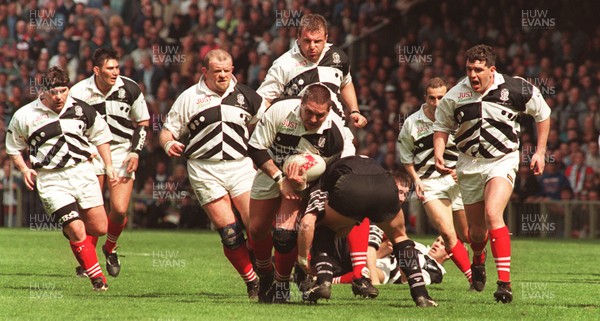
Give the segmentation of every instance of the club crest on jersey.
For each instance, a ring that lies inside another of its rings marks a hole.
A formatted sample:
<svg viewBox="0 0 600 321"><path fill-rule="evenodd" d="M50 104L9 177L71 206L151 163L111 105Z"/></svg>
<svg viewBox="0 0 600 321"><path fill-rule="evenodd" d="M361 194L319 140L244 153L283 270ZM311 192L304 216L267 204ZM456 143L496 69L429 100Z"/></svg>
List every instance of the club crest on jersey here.
<svg viewBox="0 0 600 321"><path fill-rule="evenodd" d="M118 93L118 98L120 99L124 99L126 96L126 92L124 88L119 88Z"/></svg>
<svg viewBox="0 0 600 321"><path fill-rule="evenodd" d="M335 51L332 55L333 63L335 64L339 64L341 63L341 59L339 54L336 52Z"/></svg>
<svg viewBox="0 0 600 321"><path fill-rule="evenodd" d="M509 97L509 90L505 88L504 87L501 91L499 99L504 102L508 101Z"/></svg>
<svg viewBox="0 0 600 321"><path fill-rule="evenodd" d="M321 148L325 147L326 139L325 137L320 137L317 143L317 145L320 149Z"/></svg>
<svg viewBox="0 0 600 321"><path fill-rule="evenodd" d="M83 111L81 106L76 106L75 109L75 115L78 117L82 117L83 115Z"/></svg>
<svg viewBox="0 0 600 321"><path fill-rule="evenodd" d="M238 105L243 106L245 103L245 99L243 95L239 93L238 93L236 97Z"/></svg>

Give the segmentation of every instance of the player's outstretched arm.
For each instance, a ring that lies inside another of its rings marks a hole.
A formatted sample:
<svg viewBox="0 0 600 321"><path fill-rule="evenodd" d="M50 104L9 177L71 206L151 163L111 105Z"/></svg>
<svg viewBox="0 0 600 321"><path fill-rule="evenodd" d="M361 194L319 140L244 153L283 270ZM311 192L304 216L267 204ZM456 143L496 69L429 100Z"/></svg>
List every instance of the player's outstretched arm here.
<svg viewBox="0 0 600 321"><path fill-rule="evenodd" d="M15 166L22 174L26 185L29 190L33 190L35 183L35 177L37 176L37 172L27 166L21 154L10 154L10 158Z"/></svg>
<svg viewBox="0 0 600 321"><path fill-rule="evenodd" d="M548 118L543 121L537 123L537 134L538 138L537 143L536 150L531 160L530 168L536 176L543 174L545 166L545 156L548 136L550 128L550 118Z"/></svg>
<svg viewBox="0 0 600 321"><path fill-rule="evenodd" d="M434 152L435 166L437 171L444 175L451 173L452 169L446 167L443 155L444 155L445 148L448 140L449 134L445 132L439 131L434 131L433 142L434 148Z"/></svg>
<svg viewBox="0 0 600 321"><path fill-rule="evenodd" d="M358 128L364 128L367 124L367 119L362 115L361 115L358 107L358 103L354 86L351 82L341 88L340 91L342 100L345 105L348 106L349 111L349 116L352 120L354 125Z"/></svg>
<svg viewBox="0 0 600 321"><path fill-rule="evenodd" d="M106 170L106 174L110 181L112 186L115 186L118 182L118 175L116 171L115 171L113 167L109 143L104 143L96 146L99 154L105 165Z"/></svg>
<svg viewBox="0 0 600 321"><path fill-rule="evenodd" d="M159 136L159 143L164 149L166 154L170 157L180 157L183 152L185 148L185 145L177 141L172 133L167 129L163 128Z"/></svg>

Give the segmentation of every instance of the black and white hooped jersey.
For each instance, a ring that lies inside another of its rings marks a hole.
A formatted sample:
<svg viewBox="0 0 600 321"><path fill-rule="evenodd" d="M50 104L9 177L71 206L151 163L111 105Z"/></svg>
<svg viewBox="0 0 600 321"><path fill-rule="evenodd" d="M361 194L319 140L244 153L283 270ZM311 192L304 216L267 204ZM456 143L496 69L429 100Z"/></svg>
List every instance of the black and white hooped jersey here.
<svg viewBox="0 0 600 321"><path fill-rule="evenodd" d="M345 52L338 48L327 43L318 62L314 63L310 61L303 56L296 41L292 48L280 57L274 61L265 78L261 86L257 89L257 93L267 100L271 101L277 98L297 96L301 93L306 86L315 83L321 83L326 86L335 94L332 99L336 104L337 108L336 113L344 118L344 114L341 102L340 89L348 84L352 82L349 60Z"/></svg>
<svg viewBox="0 0 600 321"><path fill-rule="evenodd" d="M404 122L398 137L398 148L400 155L400 159L403 164L414 164L414 168L418 175L421 179L441 177L441 174L435 170L435 164L433 144L433 121L424 114L425 103L419 110L408 117ZM451 168L455 167L458 156L458 150L455 144L453 135L450 135L444 153L444 158L446 166Z"/></svg>
<svg viewBox="0 0 600 321"><path fill-rule="evenodd" d="M550 115L551 111L538 88L520 77L512 77L498 73L494 73L494 83L483 95L476 92L471 88L468 78L463 79L457 85L450 89L438 104L435 116L434 131L450 133L456 130L455 141L457 146L460 151L473 157L488 158L496 158L518 150L519 143L520 125L517 118L521 112L531 115L537 123L546 120Z"/></svg>
<svg viewBox="0 0 600 321"><path fill-rule="evenodd" d="M55 169L70 167L80 162L89 160L97 151L95 146L112 141L112 137L107 124L101 117L94 108L82 101L68 97L62 110L57 114L43 104L39 98L17 110L12 119L7 130L6 141L7 154L16 155L28 148L32 168Z"/></svg>
<svg viewBox="0 0 600 321"><path fill-rule="evenodd" d="M343 129L344 125L341 117L335 113L330 112L319 129L307 131L304 126L300 113L301 98L297 97L289 97L274 101L266 111L258 123L251 137L249 145L258 150L266 150L271 158L280 169L288 156L305 152L321 155L327 164L340 157L354 155L353 136L349 131Z"/></svg>
<svg viewBox="0 0 600 321"><path fill-rule="evenodd" d="M222 97L211 90L207 87L203 77L199 83L189 88L178 97L167 116L164 127L172 133L176 139L189 138L189 142L186 147L184 153L187 158L219 161L240 159L248 156L247 146L249 138L248 125L256 123L264 109L263 99L255 91L232 78L229 87Z"/></svg>
<svg viewBox="0 0 600 321"><path fill-rule="evenodd" d="M147 120L150 118L147 106L143 95L137 83L127 77L119 76L111 89L106 95L102 94L95 83L94 74L92 76L79 82L71 88L70 95L75 98L82 100L86 102L97 110L100 115L105 119L113 135L112 148L116 145L126 145L125 150L130 150L134 131L134 125L141 121Z"/></svg>

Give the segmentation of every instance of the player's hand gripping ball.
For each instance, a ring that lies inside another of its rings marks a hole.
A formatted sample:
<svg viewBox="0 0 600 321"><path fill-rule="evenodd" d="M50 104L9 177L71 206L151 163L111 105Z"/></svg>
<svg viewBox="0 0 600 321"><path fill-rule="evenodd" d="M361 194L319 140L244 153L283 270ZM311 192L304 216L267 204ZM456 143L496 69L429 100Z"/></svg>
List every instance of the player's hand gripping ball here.
<svg viewBox="0 0 600 321"><path fill-rule="evenodd" d="M322 157L318 155L309 153L302 153L289 156L285 161L283 167L285 172L287 172L287 169L290 164L295 163L299 165L303 169L305 173L307 182L312 182L319 178L324 172L326 167L326 163Z"/></svg>

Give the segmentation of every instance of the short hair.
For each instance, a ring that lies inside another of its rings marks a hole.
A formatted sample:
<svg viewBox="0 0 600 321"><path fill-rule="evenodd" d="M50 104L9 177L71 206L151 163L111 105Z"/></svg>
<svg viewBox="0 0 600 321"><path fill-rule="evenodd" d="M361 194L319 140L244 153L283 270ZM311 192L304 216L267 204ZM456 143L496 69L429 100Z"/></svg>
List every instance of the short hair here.
<svg viewBox="0 0 600 321"><path fill-rule="evenodd" d="M444 80L438 77L433 77L435 78L432 78L427 82L424 90L424 94L427 95L427 91L429 88L436 89L434 88L446 87L446 84Z"/></svg>
<svg viewBox="0 0 600 321"><path fill-rule="evenodd" d="M473 47L467 50L465 54L467 62L484 61L487 67L495 66L496 54L492 47L487 45L480 44Z"/></svg>
<svg viewBox="0 0 600 321"><path fill-rule="evenodd" d="M208 52L205 56L203 60L202 66L208 69L210 61L214 59L214 60L219 61L225 61L229 60L233 62L232 56L226 51L222 49L213 49Z"/></svg>
<svg viewBox="0 0 600 321"><path fill-rule="evenodd" d="M408 173L404 171L400 170L395 170L390 172L396 183L398 183L402 186L407 187L410 189L412 182L412 180Z"/></svg>
<svg viewBox="0 0 600 321"><path fill-rule="evenodd" d="M117 51L111 48L99 48L94 51L92 58L92 62L94 67L98 67L101 68L107 60L115 60L119 61L119 55Z"/></svg>
<svg viewBox="0 0 600 321"><path fill-rule="evenodd" d="M320 83L316 83L308 86L305 91L301 99L301 104L305 104L309 101L315 102L320 105L327 103L331 109L332 104L331 97L331 93L329 89L324 85Z"/></svg>
<svg viewBox="0 0 600 321"><path fill-rule="evenodd" d="M42 90L47 91L56 87L61 87L68 86L70 80L67 72L58 66L55 66L50 68L42 74L41 78L42 86Z"/></svg>
<svg viewBox="0 0 600 321"><path fill-rule="evenodd" d="M310 32L318 31L319 30L323 30L325 35L329 34L328 33L327 22L325 18L321 15L317 14L310 14L305 15L301 18L300 25L298 29L298 38L305 29Z"/></svg>

